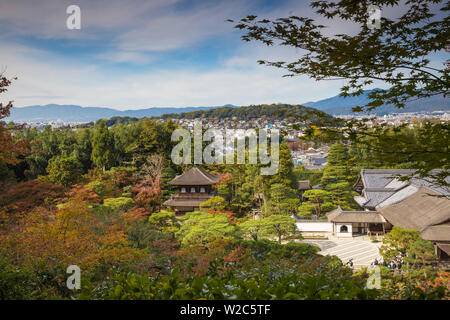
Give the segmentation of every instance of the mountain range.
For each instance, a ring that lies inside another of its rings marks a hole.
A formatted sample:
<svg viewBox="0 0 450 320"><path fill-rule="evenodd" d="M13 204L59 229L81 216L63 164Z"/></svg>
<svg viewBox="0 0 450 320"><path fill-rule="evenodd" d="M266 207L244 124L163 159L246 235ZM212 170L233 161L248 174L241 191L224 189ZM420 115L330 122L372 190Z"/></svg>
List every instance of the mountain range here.
<svg viewBox="0 0 450 320"><path fill-rule="evenodd" d="M194 107L183 107L179 108L171 107L157 107L122 111L111 108L103 107L85 107L74 105L65 105L50 104L46 105L37 105L11 109L11 115L4 120L22 123L26 122L31 123L42 122L44 123L62 121L63 122L91 122L102 118L121 117L132 117L136 118L161 116L165 114L177 114L226 107L237 107L233 105ZM332 115L347 115L352 114L352 107L366 104L371 100L367 97L371 90L367 90L362 95L355 97L343 97L338 95L325 99L314 102L309 102L300 104L304 106L314 108ZM426 98L408 102L404 109L398 109L390 105L381 106L369 114L383 115L393 113L416 112L450 111L450 99L447 99L442 96L433 96L435 97Z"/></svg>
<svg viewBox="0 0 450 320"><path fill-rule="evenodd" d="M370 102L368 95L372 90L366 90L362 95L354 97L343 97L339 95L315 102L311 102L303 103L302 105L317 109L333 115L348 115L353 114L352 107L359 106L363 106ZM450 111L450 99L447 99L442 96L435 96L412 101L406 103L404 108L400 109L397 108L392 105L383 105L368 113L381 116L382 115L393 113L420 112Z"/></svg>
<svg viewBox="0 0 450 320"><path fill-rule="evenodd" d="M39 105L16 108L12 108L10 116L4 120L8 121L12 121L21 123L25 122L32 123L41 122L45 123L61 121L66 122L89 122L104 118L119 117L133 117L138 118L160 116L169 113L177 113L211 109L212 108L219 108L219 106L213 107L184 107L180 108L170 107L159 107L134 110L128 110L122 111L111 108L101 107L85 107L74 105L65 105L49 104L44 106Z"/></svg>

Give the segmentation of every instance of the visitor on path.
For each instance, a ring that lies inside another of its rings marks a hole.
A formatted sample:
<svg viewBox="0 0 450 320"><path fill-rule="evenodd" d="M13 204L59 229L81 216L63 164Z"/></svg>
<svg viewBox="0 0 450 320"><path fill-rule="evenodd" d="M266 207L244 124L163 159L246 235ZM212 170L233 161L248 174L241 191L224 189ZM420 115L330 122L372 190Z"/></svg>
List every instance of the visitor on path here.
<svg viewBox="0 0 450 320"><path fill-rule="evenodd" d="M374 263L374 264L376 267L379 263L377 259L378 258L375 258Z"/></svg>
<svg viewBox="0 0 450 320"><path fill-rule="evenodd" d="M352 258L345 264L348 265L352 268L353 268L353 260L352 262L353 258Z"/></svg>

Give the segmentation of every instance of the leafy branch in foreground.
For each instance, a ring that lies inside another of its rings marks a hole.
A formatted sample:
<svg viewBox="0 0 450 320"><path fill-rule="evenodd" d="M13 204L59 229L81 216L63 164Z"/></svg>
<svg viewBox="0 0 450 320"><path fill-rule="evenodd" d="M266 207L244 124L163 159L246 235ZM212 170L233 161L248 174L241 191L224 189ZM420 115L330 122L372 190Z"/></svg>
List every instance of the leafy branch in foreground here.
<svg viewBox="0 0 450 320"><path fill-rule="evenodd" d="M328 20L339 19L357 24L355 35L343 34L324 35L330 28L307 17L292 16L271 21L267 19L257 20L257 16L251 15L241 19L235 28L247 31L241 38L245 41L259 41L269 46L276 44L302 49L303 54L296 61L257 61L261 64L284 69L290 72L285 76L306 75L316 80L346 80L347 84L341 88L341 96L357 96L362 94L365 86L372 84L378 79L390 85L389 90L376 89L369 94L370 102L365 106L355 107L353 111L372 110L384 104L392 104L399 108L404 107L406 101L443 94L448 95L450 82L449 71L444 60L440 67L431 63L429 55L438 52L443 52L448 45L449 31L449 3L434 0L408 1L401 9L398 1L366 1L312 1L311 6L317 13ZM377 5L381 7L396 7L405 12L397 20L381 17L381 29L369 29L367 22L368 15L367 10L370 5ZM440 19L439 14L435 14L430 7L439 3L439 9L445 17Z"/></svg>
<svg viewBox="0 0 450 320"><path fill-rule="evenodd" d="M301 49L299 59L292 61L257 61L261 64L288 70L287 76L306 75L315 80L343 80L347 83L341 87L341 95L345 97L363 95L365 87L381 81L388 85L389 89L374 89L368 95L369 101L366 105L353 107L354 112L371 111L382 105L393 105L398 108L403 108L408 101L439 95L448 96L450 80L448 64L442 57L448 47L449 29L449 2L434 0L408 1L400 6L400 1L383 0L373 1L312 1L311 6L318 15L333 23L351 23L355 25L354 34L333 34L330 28L308 17L292 16L273 20L261 19L253 15L243 18L234 27L246 32L241 38L245 41L258 41L268 46L279 45ZM411 169L417 170L414 174L402 179L411 179L418 176L437 186L449 187L448 174L448 123L429 123L424 125L414 139L405 135L398 136L403 127L393 129L383 126L375 125L371 128L367 123L354 120L345 122L336 120L336 124L322 123L321 127L334 127L323 130L336 139L349 139L354 142L371 137L379 142L377 148L385 166L389 167L397 165L399 159L412 161ZM394 8L403 13L396 19L381 17L381 29L370 29L367 25L369 5L376 5L382 8ZM309 131L318 131L316 127Z"/></svg>

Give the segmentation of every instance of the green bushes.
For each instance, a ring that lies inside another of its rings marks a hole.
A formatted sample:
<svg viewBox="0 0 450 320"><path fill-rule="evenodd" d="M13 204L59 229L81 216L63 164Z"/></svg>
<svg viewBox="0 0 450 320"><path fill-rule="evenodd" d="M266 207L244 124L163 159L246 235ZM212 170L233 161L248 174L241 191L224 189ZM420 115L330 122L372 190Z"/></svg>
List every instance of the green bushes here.
<svg viewBox="0 0 450 320"><path fill-rule="evenodd" d="M74 157L61 156L51 158L46 169L48 174L45 178L51 183L60 184L66 187L72 185L78 181L82 173L82 166L78 160Z"/></svg>
<svg viewBox="0 0 450 320"><path fill-rule="evenodd" d="M133 199L125 197L120 197L116 198L110 198L104 199L104 203L103 205L113 210L116 210L125 211L133 207L134 205Z"/></svg>
<svg viewBox="0 0 450 320"><path fill-rule="evenodd" d="M106 195L106 189L105 184L99 181L92 181L86 186L88 187L92 187L94 192L95 193L99 196L102 197Z"/></svg>
<svg viewBox="0 0 450 320"><path fill-rule="evenodd" d="M33 293L36 289L37 280L35 276L32 271L27 269L11 265L4 262L0 259L0 300L19 300L32 299L34 294Z"/></svg>
<svg viewBox="0 0 450 320"><path fill-rule="evenodd" d="M127 186L123 187L122 197L125 197L132 198L132 191L131 193L132 186L130 185L131 186Z"/></svg>
<svg viewBox="0 0 450 320"><path fill-rule="evenodd" d="M228 215L220 213L215 215L203 212L189 212L181 219L184 221L180 229L177 234L181 241L181 244L185 246L192 245L196 245L209 246L213 240L220 238L227 239L231 239L237 236L236 232L237 230L235 226L230 223L230 219Z"/></svg>
<svg viewBox="0 0 450 320"><path fill-rule="evenodd" d="M78 298L83 299L182 299L245 299L258 299L262 300L279 299L350 299L356 298L365 299L375 299L378 295L377 290L364 289L364 279L351 276L351 272L341 269L335 268L328 258L312 273L300 272L294 269L281 268L274 265L270 268L266 268L262 270L256 268L248 271L239 271L235 269L233 263L227 263L222 260L216 260L211 262L208 273L204 276L190 275L186 276L180 269L176 268L168 275L160 277L152 277L140 275L133 273L117 273L108 285L108 289L99 295L95 295L96 290L86 287Z"/></svg>

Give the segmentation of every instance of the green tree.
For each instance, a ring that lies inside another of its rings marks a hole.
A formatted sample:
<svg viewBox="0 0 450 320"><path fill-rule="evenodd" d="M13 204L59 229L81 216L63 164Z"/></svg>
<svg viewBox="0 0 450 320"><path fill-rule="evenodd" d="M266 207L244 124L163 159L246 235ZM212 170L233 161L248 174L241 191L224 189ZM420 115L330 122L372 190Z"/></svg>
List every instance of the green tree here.
<svg viewBox="0 0 450 320"><path fill-rule="evenodd" d="M316 189L311 190L304 191L303 197L309 199L303 202L298 209L300 217L312 217L317 220L320 217L325 213L331 210L336 207L330 201L331 197L330 193L324 190Z"/></svg>
<svg viewBox="0 0 450 320"><path fill-rule="evenodd" d="M91 157L92 151L92 137L91 130L87 129L81 129L78 133L76 146L74 152L75 156L82 165L85 173L92 167L92 161Z"/></svg>
<svg viewBox="0 0 450 320"><path fill-rule="evenodd" d="M285 142L279 144L279 167L277 173L271 176L267 176L268 184L271 185L280 183L288 187L293 188L297 187L294 174L293 173L293 164L290 151Z"/></svg>
<svg viewBox="0 0 450 320"><path fill-rule="evenodd" d="M436 258L434 244L430 241L419 239L412 243L410 247L407 249L406 256L404 260L407 263L415 265L420 265L424 266L431 263Z"/></svg>
<svg viewBox="0 0 450 320"><path fill-rule="evenodd" d="M264 236L272 237L276 237L279 244L281 244L282 240L289 239L301 239L301 235L296 226L296 222L295 218L290 217L282 215L272 215L262 219L262 228Z"/></svg>
<svg viewBox="0 0 450 320"><path fill-rule="evenodd" d="M289 209L291 209L290 204L293 204L287 200L295 195L295 191L287 185L281 183L271 184L269 193L272 204L279 214L285 213L289 214Z"/></svg>
<svg viewBox="0 0 450 320"><path fill-rule="evenodd" d="M171 235L172 239L176 238L175 237L176 232L178 231L180 226L177 219L174 214L175 213L169 212L157 212L152 214L151 214L148 220L149 223L151 224L160 232Z"/></svg>
<svg viewBox="0 0 450 320"><path fill-rule="evenodd" d="M111 167L113 163L113 156L114 152L113 148L114 146L113 135L110 133L103 120L101 120L96 124L96 129L93 136L92 145L92 160L96 167L101 168L105 171Z"/></svg>
<svg viewBox="0 0 450 320"><path fill-rule="evenodd" d="M351 185L347 182L339 182L337 183L329 184L326 189L330 194L330 198L334 206L341 206L345 210L349 210L358 209L353 197L358 194L351 190Z"/></svg>
<svg viewBox="0 0 450 320"><path fill-rule="evenodd" d="M334 166L341 166L346 165L348 160L349 160L349 156L347 146L341 143L336 143L331 146L327 157L327 165Z"/></svg>
<svg viewBox="0 0 450 320"><path fill-rule="evenodd" d="M48 174L47 178L50 183L60 184L64 186L68 186L72 185L78 181L82 173L82 167L76 158L61 155L50 159L47 169Z"/></svg>
<svg viewBox="0 0 450 320"><path fill-rule="evenodd" d="M352 173L350 163L350 159L347 146L341 143L338 143L331 146L327 159L327 163L323 172L321 183L322 188L330 193L330 199L335 207L340 206L345 210L356 209L356 204L352 197L357 194L352 191L352 187L349 181L354 181L355 177Z"/></svg>
<svg viewBox="0 0 450 320"><path fill-rule="evenodd" d="M282 214L291 216L297 214L299 205L300 205L300 199L296 198L291 198L289 199L283 200L280 205L280 213Z"/></svg>
<svg viewBox="0 0 450 320"><path fill-rule="evenodd" d="M163 155L165 159L170 159L173 143L171 139L172 132L176 129L176 125L170 120L168 120L164 123L156 122L155 120L145 119L142 124L142 129L137 140L130 150L138 167L145 162L148 155L155 154Z"/></svg>
<svg viewBox="0 0 450 320"><path fill-rule="evenodd" d="M226 201L223 197L217 196L215 196L200 204L200 209L203 210L207 210L222 211L225 209L226 205Z"/></svg>
<svg viewBox="0 0 450 320"><path fill-rule="evenodd" d="M408 251L413 243L420 239L420 234L418 230L410 229L406 229L399 227L394 226L390 232L383 238L383 244L380 248L380 253L385 261L389 261L402 262L406 256Z"/></svg>
<svg viewBox="0 0 450 320"><path fill-rule="evenodd" d="M24 139L29 139L33 141L33 144L31 149L31 153L26 159L28 167L24 171L24 176L29 179L37 178L40 175L45 175L49 160L61 154L60 153L58 134L56 130L52 130L51 126L47 125L42 132L38 132L36 128L30 129L26 129L24 133Z"/></svg>
<svg viewBox="0 0 450 320"><path fill-rule="evenodd" d="M259 241L257 240L264 234L264 230L265 222L262 220L257 220L251 219L239 224L239 227L243 234L251 238L255 241Z"/></svg>
<svg viewBox="0 0 450 320"><path fill-rule="evenodd" d="M225 214L220 213L215 215L203 212L190 212L180 219L183 221L180 229L177 233L177 235L181 241L182 245L187 246L200 246L207 247L211 245L212 241L219 238L226 239L234 239L236 236L236 227L232 225L229 217Z"/></svg>

